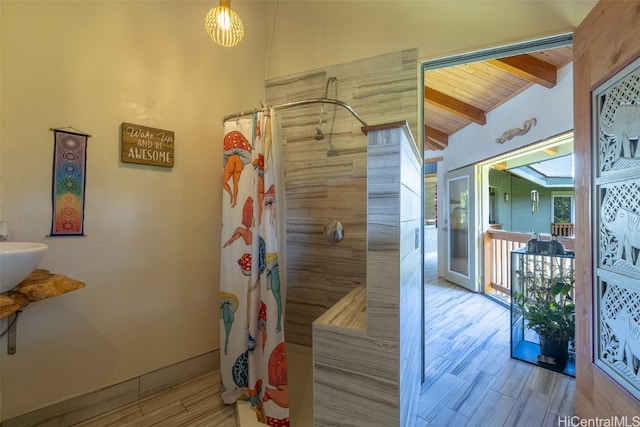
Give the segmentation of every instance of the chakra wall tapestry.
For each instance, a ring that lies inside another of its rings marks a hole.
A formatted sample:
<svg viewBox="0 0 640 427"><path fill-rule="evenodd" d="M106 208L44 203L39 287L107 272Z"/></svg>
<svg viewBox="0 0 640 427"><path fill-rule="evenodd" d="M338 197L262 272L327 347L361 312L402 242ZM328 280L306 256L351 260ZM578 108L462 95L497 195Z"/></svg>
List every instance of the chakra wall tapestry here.
<svg viewBox="0 0 640 427"><path fill-rule="evenodd" d="M594 122L594 217L597 226L593 231L595 254L594 296L596 308L594 341L596 345L595 363L635 397L640 399L640 67L640 58L622 70L593 92L592 107Z"/></svg>
<svg viewBox="0 0 640 427"><path fill-rule="evenodd" d="M52 189L52 219L51 236L84 236L84 210L86 175L86 156L88 135L54 129L54 151Z"/></svg>

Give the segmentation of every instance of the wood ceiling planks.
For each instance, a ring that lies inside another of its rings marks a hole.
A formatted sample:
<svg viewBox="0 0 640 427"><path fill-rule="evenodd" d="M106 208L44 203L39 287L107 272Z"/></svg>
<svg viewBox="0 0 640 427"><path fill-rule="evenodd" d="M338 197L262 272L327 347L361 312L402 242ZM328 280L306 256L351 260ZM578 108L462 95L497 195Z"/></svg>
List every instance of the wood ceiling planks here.
<svg viewBox="0 0 640 427"><path fill-rule="evenodd" d="M556 48L532 53L432 70L425 72L425 129L430 129L429 135L425 131L425 147L438 150L448 146L448 138L471 123L486 124L486 114L533 85L538 84L551 89L555 85L558 70L572 61L573 51L571 46Z"/></svg>

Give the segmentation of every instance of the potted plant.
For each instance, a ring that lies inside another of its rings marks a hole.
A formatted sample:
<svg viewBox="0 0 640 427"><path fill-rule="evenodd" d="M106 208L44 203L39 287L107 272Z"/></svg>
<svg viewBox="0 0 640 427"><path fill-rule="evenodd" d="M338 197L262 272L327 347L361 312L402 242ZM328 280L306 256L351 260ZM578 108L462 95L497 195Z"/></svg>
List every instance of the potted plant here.
<svg viewBox="0 0 640 427"><path fill-rule="evenodd" d="M573 291L575 283L573 272L552 277L543 277L527 271L522 278L525 285L524 292L514 294L514 307L521 312L525 320L525 327L536 332L540 339L540 349L541 357L537 359L543 363L554 365L559 369L564 369L568 360L568 350L569 342L573 341L575 334L575 305L573 299Z"/></svg>

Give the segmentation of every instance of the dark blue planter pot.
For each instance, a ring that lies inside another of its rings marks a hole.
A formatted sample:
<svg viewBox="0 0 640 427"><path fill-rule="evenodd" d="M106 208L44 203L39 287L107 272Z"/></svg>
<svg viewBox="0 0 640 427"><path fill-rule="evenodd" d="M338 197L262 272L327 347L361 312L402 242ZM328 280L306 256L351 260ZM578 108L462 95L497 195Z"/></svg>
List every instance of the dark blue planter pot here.
<svg viewBox="0 0 640 427"><path fill-rule="evenodd" d="M546 356L540 362L552 365L561 370L566 367L568 360L568 341L560 341L540 336L540 352L542 356Z"/></svg>

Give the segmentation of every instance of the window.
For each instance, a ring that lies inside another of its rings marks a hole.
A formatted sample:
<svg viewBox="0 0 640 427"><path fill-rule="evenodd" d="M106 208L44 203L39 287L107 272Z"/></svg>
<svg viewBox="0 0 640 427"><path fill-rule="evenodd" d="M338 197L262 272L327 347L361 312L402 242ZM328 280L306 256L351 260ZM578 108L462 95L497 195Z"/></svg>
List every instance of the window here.
<svg viewBox="0 0 640 427"><path fill-rule="evenodd" d="M553 223L574 223L574 192L552 192L552 210L551 214Z"/></svg>

